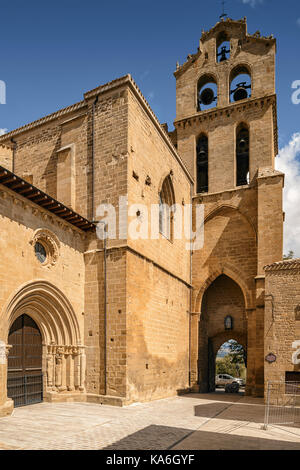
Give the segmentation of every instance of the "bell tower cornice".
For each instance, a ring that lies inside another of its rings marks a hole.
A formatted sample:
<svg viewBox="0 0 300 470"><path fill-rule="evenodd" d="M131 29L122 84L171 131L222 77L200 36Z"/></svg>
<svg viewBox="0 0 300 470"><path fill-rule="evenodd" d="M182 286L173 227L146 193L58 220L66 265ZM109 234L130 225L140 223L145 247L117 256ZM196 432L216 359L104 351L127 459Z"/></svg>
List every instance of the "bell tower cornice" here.
<svg viewBox="0 0 300 470"><path fill-rule="evenodd" d="M198 126L202 123L219 120L220 119L222 124L224 124L224 118L229 118L252 109L263 109L271 105L273 114L274 144L275 152L276 156L278 152L278 137L277 114L277 98L275 93L258 98L248 99L243 102L231 103L228 105L221 108L213 108L215 109L195 113L195 114L178 119L174 121L174 126L176 129L183 129L190 127Z"/></svg>
<svg viewBox="0 0 300 470"><path fill-rule="evenodd" d="M202 34L199 43L198 49L196 53L187 55L187 60L180 66L178 62L174 75L176 78L186 71L190 67L194 64L197 59L203 55L205 56L205 46L208 41L217 37L222 32L228 33L232 37L239 39L239 47L242 48L246 44L250 45L254 43L262 43L271 45L276 44L276 40L273 35L263 36L258 30L253 34L247 34L247 20L245 16L242 20L234 20L230 18L224 19L216 23L216 25L207 31L202 30Z"/></svg>

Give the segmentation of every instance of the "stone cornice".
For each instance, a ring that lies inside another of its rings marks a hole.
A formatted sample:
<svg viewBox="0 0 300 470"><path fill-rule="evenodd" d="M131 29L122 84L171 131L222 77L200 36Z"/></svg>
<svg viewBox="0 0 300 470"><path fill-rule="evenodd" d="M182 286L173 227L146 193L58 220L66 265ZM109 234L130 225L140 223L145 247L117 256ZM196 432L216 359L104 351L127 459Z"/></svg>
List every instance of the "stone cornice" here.
<svg viewBox="0 0 300 470"><path fill-rule="evenodd" d="M136 96L157 129L159 133L178 162L184 171L191 183L195 181L194 180L188 169L176 150L166 131L162 128L161 124L130 74L128 74L110 82L88 91L84 95L84 100L40 119L12 131L0 137L0 144L9 141L11 137L51 121L57 118L77 110L88 106L88 102L93 98L101 94L123 86L129 86Z"/></svg>
<svg viewBox="0 0 300 470"><path fill-rule="evenodd" d="M260 168L258 169L257 180L261 180L266 179L277 177L283 177L283 179L285 175L282 172L269 167L264 167L266 168Z"/></svg>
<svg viewBox="0 0 300 470"><path fill-rule="evenodd" d="M276 44L276 39L271 35L267 37L260 35L262 34L258 31L253 34L247 34L247 20L245 16L242 20L233 20L230 18L217 22L215 26L206 32L203 29L200 41L200 46L195 54L189 54L186 61L182 65L178 65L174 75L176 77L180 75L192 65L195 61L202 53L201 49L201 45L212 37L217 34L217 32L225 29L234 27L243 29L241 38L243 42L255 41L256 42L269 42Z"/></svg>
<svg viewBox="0 0 300 470"><path fill-rule="evenodd" d="M277 114L277 99L276 94L269 94L264 96L255 98L249 98L240 102L230 103L226 106L222 107L217 107L209 110L197 112L191 115L183 117L174 121L174 125L176 129L183 127L184 129L188 125L209 121L223 117L230 117L233 113L246 110L259 105L263 106L271 104L273 108L274 141L274 146L275 156L278 152L278 137Z"/></svg>
<svg viewBox="0 0 300 470"><path fill-rule="evenodd" d="M248 185L241 186L224 190L222 191L205 193L201 193L193 195L193 201L198 199L198 202L203 202L203 203L207 202L207 200L221 197L225 194L229 194L233 193L236 194L251 190L257 187L256 182L255 183L251 183Z"/></svg>
<svg viewBox="0 0 300 470"><path fill-rule="evenodd" d="M300 258L296 258L298 259L285 260L279 261L281 262L276 262L272 264L265 266L264 269L266 272L270 271L274 271L293 270L300 270Z"/></svg>
<svg viewBox="0 0 300 470"><path fill-rule="evenodd" d="M11 131L5 134L0 137L0 143L8 142L12 137L44 124L52 121L60 117L71 113L83 108L87 106L87 103L83 100L72 105L57 111L25 125Z"/></svg>
<svg viewBox="0 0 300 470"><path fill-rule="evenodd" d="M207 120L212 120L219 117L224 115L229 117L234 111L244 110L253 106L259 103L264 104L265 100L267 104L271 103L276 105L276 94L270 94L260 97L254 98L250 98L234 103L230 103L226 106L213 108L213 109L202 111L197 112L191 115L183 117L174 121L174 125L176 128L180 127L185 124L190 124L194 121L203 122Z"/></svg>

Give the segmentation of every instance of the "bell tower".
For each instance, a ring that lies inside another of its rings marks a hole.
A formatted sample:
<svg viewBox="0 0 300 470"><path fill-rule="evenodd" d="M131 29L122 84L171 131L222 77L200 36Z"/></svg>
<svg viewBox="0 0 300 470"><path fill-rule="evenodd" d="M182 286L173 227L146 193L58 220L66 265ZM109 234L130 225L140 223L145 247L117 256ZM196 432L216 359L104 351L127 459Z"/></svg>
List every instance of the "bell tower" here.
<svg viewBox="0 0 300 470"><path fill-rule="evenodd" d="M247 33L246 18L238 21L223 17L212 29L202 33L197 53L187 55L187 61L176 69L176 109L175 130L172 136L181 157L195 179L193 204L204 204L205 214L204 247L193 254L193 290L191 378L195 388L206 392L214 385L214 358L221 341L235 339L243 343L247 356L247 393L257 396L263 396L264 384L264 266L282 259L283 225L282 198L283 174L275 170L275 157L278 152L277 141L277 112L275 86L275 67L276 41L273 36L265 37L258 31L251 35ZM229 315L234 319L232 332L225 330L223 318ZM238 293L239 288L243 294L241 298Z"/></svg>

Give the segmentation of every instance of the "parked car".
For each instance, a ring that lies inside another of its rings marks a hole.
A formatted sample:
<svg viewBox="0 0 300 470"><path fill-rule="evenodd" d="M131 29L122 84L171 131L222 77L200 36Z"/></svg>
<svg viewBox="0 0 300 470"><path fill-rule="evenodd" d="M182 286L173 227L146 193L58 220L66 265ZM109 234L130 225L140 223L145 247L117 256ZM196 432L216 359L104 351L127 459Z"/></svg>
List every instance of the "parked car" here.
<svg viewBox="0 0 300 470"><path fill-rule="evenodd" d="M237 383L240 387L244 386L244 380L240 378L236 378L228 374L217 374L216 377L215 381L216 387L224 387L228 384Z"/></svg>

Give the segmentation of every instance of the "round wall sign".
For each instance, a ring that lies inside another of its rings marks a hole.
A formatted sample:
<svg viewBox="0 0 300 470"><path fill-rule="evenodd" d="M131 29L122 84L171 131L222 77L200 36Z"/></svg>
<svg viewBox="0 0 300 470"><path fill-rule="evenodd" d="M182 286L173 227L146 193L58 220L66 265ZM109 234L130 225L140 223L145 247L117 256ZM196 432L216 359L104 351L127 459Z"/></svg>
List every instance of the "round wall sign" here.
<svg viewBox="0 0 300 470"><path fill-rule="evenodd" d="M266 361L270 363L271 363L275 362L277 358L275 354L273 353L269 353L265 358Z"/></svg>

